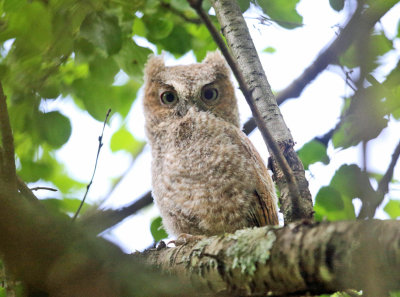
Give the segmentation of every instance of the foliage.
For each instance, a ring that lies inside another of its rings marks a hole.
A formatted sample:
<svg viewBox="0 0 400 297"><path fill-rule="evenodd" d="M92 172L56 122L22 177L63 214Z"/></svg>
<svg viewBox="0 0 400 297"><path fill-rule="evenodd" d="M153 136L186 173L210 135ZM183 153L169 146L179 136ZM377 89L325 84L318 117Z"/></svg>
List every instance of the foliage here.
<svg viewBox="0 0 400 297"><path fill-rule="evenodd" d="M48 181L61 192L61 198L49 198L41 201L48 210L63 216L72 214L80 203L75 193L86 186L71 176L56 156L57 151L69 141L73 128L70 120L63 110L47 110L45 103L72 98L76 107L88 112L91 117L102 122L108 109L112 109L114 118L120 118L121 126L112 136L109 144L112 152L125 151L134 159L142 151L144 143L135 138L126 126L125 121L143 82L143 68L153 47L158 55L164 50L177 58L191 51L199 61L216 47L205 26L201 25L197 16L185 0L144 1L80 0L0 0L0 80L7 96L10 117L14 136L18 175L26 182ZM354 92L343 100L343 108L338 125L329 141L310 140L298 152L306 170L312 171L314 163L328 164L335 155L328 153L328 149L345 150L378 138L391 121L400 121L400 62L397 57L397 64L386 77L377 79L377 69L385 63L383 56L393 51L395 41L388 38L383 30L379 27L360 41L355 37L355 41L337 60ZM315 216L317 220L351 220L357 218L352 199L366 201L376 194L375 182L379 182L382 176L374 172L366 172L354 164L344 164L336 172L328 185L321 188L315 198ZM252 6L258 7L263 14L259 18L265 23L273 22L285 29L294 29L302 25L303 18L296 8L301 0L238 0L240 7L244 12ZM393 219L400 218L400 201L391 195L383 209ZM159 217L152 221L150 228L156 242L167 237ZM330 6L336 11L346 10L345 0L329 0ZM276 49L268 46L263 52L274 54ZM210 7L205 1L204 8L208 11ZM396 40L400 38L400 23ZM6 293L0 288L0 297ZM128 77L123 81L117 77ZM360 78L352 73L360 73ZM397 180L390 184L400 184ZM210 17L216 23L215 16Z"/></svg>

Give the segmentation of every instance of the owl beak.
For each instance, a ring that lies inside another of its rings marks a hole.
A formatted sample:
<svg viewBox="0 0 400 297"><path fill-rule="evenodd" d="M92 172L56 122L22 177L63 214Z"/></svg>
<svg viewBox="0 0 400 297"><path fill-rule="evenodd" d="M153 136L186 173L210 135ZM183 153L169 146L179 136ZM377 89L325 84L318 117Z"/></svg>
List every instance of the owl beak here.
<svg viewBox="0 0 400 297"><path fill-rule="evenodd" d="M188 109L187 105L183 104L179 104L176 109L177 113L178 116L182 117L186 115L188 111Z"/></svg>

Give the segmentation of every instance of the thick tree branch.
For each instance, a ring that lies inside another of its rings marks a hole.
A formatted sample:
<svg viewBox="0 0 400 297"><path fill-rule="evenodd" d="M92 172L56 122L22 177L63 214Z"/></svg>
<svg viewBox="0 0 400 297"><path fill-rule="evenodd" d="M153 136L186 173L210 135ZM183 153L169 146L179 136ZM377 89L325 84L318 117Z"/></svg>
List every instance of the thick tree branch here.
<svg viewBox="0 0 400 297"><path fill-rule="evenodd" d="M0 167L1 178L6 181L6 186L12 191L17 190L16 170L15 166L14 143L7 107L6 99L1 82L0 83L0 131L2 143L2 148L3 148L0 152L2 155Z"/></svg>
<svg viewBox="0 0 400 297"><path fill-rule="evenodd" d="M276 97L276 100L279 105L291 98L299 97L306 86L310 83L330 64L336 63L338 58L354 41L354 36L358 35L360 29L368 31L399 1L395 0L389 0L391 1L377 2L372 2L370 6L363 11L361 7L358 8L336 38L323 50L309 67L305 69L303 73L284 89L279 92ZM249 119L244 126L244 130L248 135L257 127L253 119Z"/></svg>
<svg viewBox="0 0 400 297"><path fill-rule="evenodd" d="M348 222L316 223L298 222L279 228L270 226L259 228L240 230L232 234L211 237L179 247L149 250L140 255L149 263L158 265L163 269L177 274L184 279L189 278L203 285L213 292L229 292L229 296L283 296L308 292L315 294L329 293L340 290L353 289L362 290L372 296L386 296L387 290L400 290L400 221L350 221Z"/></svg>

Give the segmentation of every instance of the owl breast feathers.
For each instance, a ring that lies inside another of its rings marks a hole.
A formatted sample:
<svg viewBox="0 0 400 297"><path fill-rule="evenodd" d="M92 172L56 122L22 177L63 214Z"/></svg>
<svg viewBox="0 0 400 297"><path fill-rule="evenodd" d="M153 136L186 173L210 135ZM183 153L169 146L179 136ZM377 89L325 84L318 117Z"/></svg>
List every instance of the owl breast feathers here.
<svg viewBox="0 0 400 297"><path fill-rule="evenodd" d="M230 71L219 52L208 53L202 63L185 66L165 67L162 57L151 57L146 65L144 107L146 122L145 126L152 152L152 176L153 196L162 216L164 225L170 235L178 235L184 233L195 235L213 235L253 226L262 226L268 224L278 224L275 202L275 192L273 183L262 160L252 144L246 136L239 128L239 117L237 103L230 77Z"/></svg>

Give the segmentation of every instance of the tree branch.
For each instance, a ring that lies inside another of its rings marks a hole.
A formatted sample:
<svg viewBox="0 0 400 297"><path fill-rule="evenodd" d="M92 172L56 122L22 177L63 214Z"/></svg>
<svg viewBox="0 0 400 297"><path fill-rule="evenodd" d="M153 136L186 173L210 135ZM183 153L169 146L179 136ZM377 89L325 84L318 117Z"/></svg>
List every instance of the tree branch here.
<svg viewBox="0 0 400 297"><path fill-rule="evenodd" d="M330 64L334 63L339 55L345 51L351 44L353 40L352 36L357 33L358 27L362 24L370 28L395 4L395 0L388 2L382 3L377 7L376 3L367 8L359 21L360 13L358 10L354 13L349 21L341 31L340 35L326 47L310 66L296 79L288 86L277 94L276 99L279 105L291 98L298 97L306 86L314 79ZM135 214L140 208L129 206L119 210L107 210L106 216L114 218L109 221L117 223L129 216ZM243 131L247 136L256 128L256 124L254 118L250 118L243 126ZM150 191L143 196L137 199L132 206L136 204L146 206L151 203L150 196ZM327 145L337 127L335 127L323 136L315 138ZM96 221L101 222L102 213L97 211L96 215L97 219L93 218L94 226ZM343 38L339 38L343 33L351 37ZM364 19L369 16L370 22L366 24ZM112 226L109 224L104 224L105 229ZM100 231L101 227L96 229ZM338 48L341 51L337 52ZM82 220L87 221L86 218ZM141 201L143 198L143 204Z"/></svg>
<svg viewBox="0 0 400 297"><path fill-rule="evenodd" d="M17 187L16 174L15 160L14 149L14 143L7 107L6 99L1 82L0 83L0 129L2 144L2 156L1 161L2 161L0 173L1 173L1 178L6 181L6 187L12 191L16 191Z"/></svg>
<svg viewBox="0 0 400 297"><path fill-rule="evenodd" d="M189 278L195 282L202 284L214 293L229 292L229 296L283 296L308 292L315 294L329 293L340 290L353 289L362 290L372 296L386 296L387 290L400 290L400 221L353 221L349 222L315 223L301 222L290 224L282 228L269 226L243 230L221 236L215 236L174 248L156 249L149 250L140 255L149 263L154 264L185 279Z"/></svg>
<svg viewBox="0 0 400 297"><path fill-rule="evenodd" d="M291 98L299 97L305 87L315 79L328 65L336 62L338 57L351 45L354 40L354 36L358 35L360 29L369 31L398 1L394 0L382 2L373 2L363 13L361 6L357 9L340 33L318 56L312 64L297 78L288 86L277 94L276 100L279 105ZM244 125L244 130L248 135L257 127L253 119L249 119Z"/></svg>
<svg viewBox="0 0 400 297"><path fill-rule="evenodd" d="M145 194L130 205L119 209L113 210L112 209L106 210L98 210L94 212L90 213L86 213L77 221L81 226L94 232L97 234L102 232L109 228L114 226L119 223L128 216L132 215L141 209L149 205L153 202L153 198L150 191Z"/></svg>
<svg viewBox="0 0 400 297"><path fill-rule="evenodd" d="M305 178L304 169L293 148L294 142L285 124L257 55L255 48L238 5L235 1L211 1L222 29L234 58L230 54L222 38L202 8L199 0L188 1L199 15L209 30L212 36L224 55L233 72L248 103L265 142L272 156L272 168L275 179L281 192L281 210L284 215L285 223L304 218L313 218L313 213L311 195L308 189L308 183Z"/></svg>
<svg viewBox="0 0 400 297"><path fill-rule="evenodd" d="M202 22L200 19L187 17L183 12L177 9L170 4L165 2L161 2L160 5L164 8L171 11L173 13L182 18L184 21L195 24L201 24Z"/></svg>
<svg viewBox="0 0 400 297"><path fill-rule="evenodd" d="M388 168L381 180L379 182L377 190L375 195L368 200L369 201L364 200L358 217L360 219L370 218L371 219L374 217L376 210L382 202L385 196L389 190L389 184L393 177L394 169L398 160L400 156L400 141L396 147L393 154L392 153L392 158Z"/></svg>

